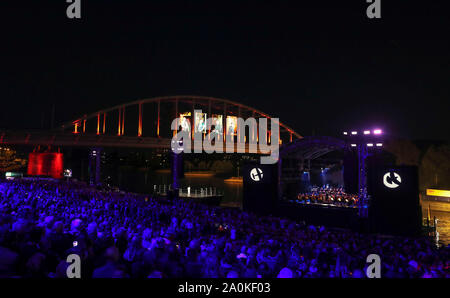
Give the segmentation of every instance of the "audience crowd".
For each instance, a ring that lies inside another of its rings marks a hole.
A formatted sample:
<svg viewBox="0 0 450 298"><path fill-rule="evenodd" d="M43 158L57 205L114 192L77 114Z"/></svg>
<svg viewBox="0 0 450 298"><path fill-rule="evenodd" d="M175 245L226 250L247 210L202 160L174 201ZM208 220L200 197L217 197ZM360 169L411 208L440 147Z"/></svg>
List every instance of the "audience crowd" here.
<svg viewBox="0 0 450 298"><path fill-rule="evenodd" d="M65 278L68 265L66 261L68 254L78 254L81 259L81 278L170 278L189 277L216 278L220 277L241 278L303 277L308 278L362 278L366 276L366 257L371 254L378 254L381 259L381 276L395 278L429 278L450 277L449 267L450 263L448 247L437 248L429 239L393 237L358 233L346 230L331 230L325 227L309 226L281 218L256 216L237 209L214 207L194 203L188 200L155 198L129 193L96 189L80 183L21 179L13 181L0 181L0 277L51 278Z"/></svg>

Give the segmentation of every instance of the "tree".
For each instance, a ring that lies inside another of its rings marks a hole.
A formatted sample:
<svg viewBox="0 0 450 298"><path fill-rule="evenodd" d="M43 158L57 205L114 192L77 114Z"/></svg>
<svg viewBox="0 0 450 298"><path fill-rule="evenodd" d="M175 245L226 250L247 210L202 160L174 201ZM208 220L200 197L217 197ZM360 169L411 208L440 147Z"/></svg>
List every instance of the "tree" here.
<svg viewBox="0 0 450 298"><path fill-rule="evenodd" d="M421 161L419 172L419 181L421 190L425 190L427 188L433 188L450 189L450 145L441 145L439 146L433 145L429 147Z"/></svg>
<svg viewBox="0 0 450 298"><path fill-rule="evenodd" d="M25 159L21 159L16 157L16 151L6 147L0 147L0 172L17 171L25 167L27 162Z"/></svg>
<svg viewBox="0 0 450 298"><path fill-rule="evenodd" d="M387 142L384 146L385 150L393 154L396 158L396 165L414 165L418 166L420 162L420 156L421 152L420 151L415 144L408 140L398 139L399 140L394 140Z"/></svg>

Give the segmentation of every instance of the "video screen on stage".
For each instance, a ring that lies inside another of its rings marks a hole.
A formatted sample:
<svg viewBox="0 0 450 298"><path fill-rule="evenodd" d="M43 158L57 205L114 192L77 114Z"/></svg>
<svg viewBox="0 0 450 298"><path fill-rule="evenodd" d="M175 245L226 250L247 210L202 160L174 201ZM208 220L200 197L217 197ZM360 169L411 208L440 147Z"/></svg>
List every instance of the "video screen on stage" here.
<svg viewBox="0 0 450 298"><path fill-rule="evenodd" d="M227 116L226 124L227 132L228 135L237 135L237 117L235 116Z"/></svg>
<svg viewBox="0 0 450 298"><path fill-rule="evenodd" d="M190 122L191 112L188 112L180 114L180 123L182 131L185 131L190 133L190 126L191 128Z"/></svg>
<svg viewBox="0 0 450 298"><path fill-rule="evenodd" d="M193 131L197 132L206 133L206 117L207 117L206 113L202 113L196 112L195 115L195 130Z"/></svg>
<svg viewBox="0 0 450 298"><path fill-rule="evenodd" d="M213 113L212 119L213 117L212 125L213 127L212 132L214 132L220 135L221 134L223 133L223 115L214 115Z"/></svg>

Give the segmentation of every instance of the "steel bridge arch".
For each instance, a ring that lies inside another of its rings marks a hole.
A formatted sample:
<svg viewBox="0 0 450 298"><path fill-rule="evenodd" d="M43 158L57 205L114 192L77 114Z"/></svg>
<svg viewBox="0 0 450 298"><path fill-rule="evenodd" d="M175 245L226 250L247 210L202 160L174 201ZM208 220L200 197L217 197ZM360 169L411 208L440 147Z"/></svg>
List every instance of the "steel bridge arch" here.
<svg viewBox="0 0 450 298"><path fill-rule="evenodd" d="M177 108L179 102L182 102L190 104L206 106L221 103L227 110L228 106L237 107L239 112L243 112L247 111L251 112L253 116L267 118L269 119L273 117L255 108L233 101L228 99L204 96L188 95L179 95L175 96L164 96L141 99L100 110L96 112L82 116L72 121L65 123L59 128L63 130L78 124L78 125L83 121L97 117L100 123L100 116L118 110L123 110L128 107L138 105L140 108L142 104L153 103L158 103L158 105L163 102L171 102L175 103ZM281 134L281 129L290 134L290 141L293 142L293 136L298 139L304 138L302 136L284 123L280 122L280 132ZM139 109L139 122L142 123L141 109Z"/></svg>

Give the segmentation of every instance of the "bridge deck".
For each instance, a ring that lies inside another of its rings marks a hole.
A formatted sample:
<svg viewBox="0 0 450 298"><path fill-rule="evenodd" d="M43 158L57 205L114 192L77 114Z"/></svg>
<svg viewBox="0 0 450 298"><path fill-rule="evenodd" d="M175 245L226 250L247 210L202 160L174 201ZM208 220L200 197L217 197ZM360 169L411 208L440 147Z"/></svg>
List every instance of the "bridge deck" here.
<svg viewBox="0 0 450 298"><path fill-rule="evenodd" d="M106 135L84 134L77 134L60 132L24 131L18 131L10 132L4 131L0 133L0 144L15 145L30 145L34 146L38 145L51 146L70 146L93 147L97 146L106 147L118 147L141 148L170 148L171 139L166 138L148 137L139 137L117 136Z"/></svg>
<svg viewBox="0 0 450 298"><path fill-rule="evenodd" d="M145 137L119 136L110 135L82 134L81 133L77 134L67 132L53 131L30 131L0 131L0 144L10 145L51 146L57 146L102 147L131 148L166 149L170 149L172 138ZM249 152L249 144L245 144L245 153L250 153L265 154L259 150L259 145L256 152ZM237 152L237 145L235 142L234 147L234 152ZM191 143L192 153L194 149L194 142ZM225 144L222 152L226 151Z"/></svg>

